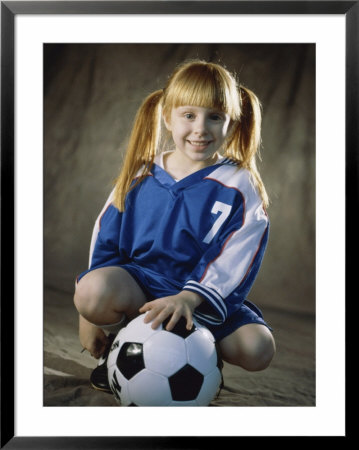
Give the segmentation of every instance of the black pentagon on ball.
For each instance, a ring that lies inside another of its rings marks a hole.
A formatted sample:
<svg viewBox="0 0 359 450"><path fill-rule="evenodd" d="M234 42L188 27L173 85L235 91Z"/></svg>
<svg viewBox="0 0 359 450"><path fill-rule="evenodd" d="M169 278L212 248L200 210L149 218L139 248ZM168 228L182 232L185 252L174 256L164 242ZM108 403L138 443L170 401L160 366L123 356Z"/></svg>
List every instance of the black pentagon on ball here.
<svg viewBox="0 0 359 450"><path fill-rule="evenodd" d="M124 343L119 352L116 363L118 368L125 378L128 380L130 379L139 372L144 369L145 365L143 355L143 345L139 343L129 342Z"/></svg>
<svg viewBox="0 0 359 450"><path fill-rule="evenodd" d="M186 338L193 333L196 329L197 328L193 325L191 329L189 331L186 327L186 321L185 317L182 316L179 320L175 325L173 329L168 332L170 332L175 334L185 339ZM164 331L171 317L170 317L166 319L162 322L163 327Z"/></svg>
<svg viewBox="0 0 359 450"><path fill-rule="evenodd" d="M197 396L202 386L204 377L203 375L190 365L187 364L183 367L177 372L173 375L169 377L169 382L173 401L187 401L194 400Z"/></svg>

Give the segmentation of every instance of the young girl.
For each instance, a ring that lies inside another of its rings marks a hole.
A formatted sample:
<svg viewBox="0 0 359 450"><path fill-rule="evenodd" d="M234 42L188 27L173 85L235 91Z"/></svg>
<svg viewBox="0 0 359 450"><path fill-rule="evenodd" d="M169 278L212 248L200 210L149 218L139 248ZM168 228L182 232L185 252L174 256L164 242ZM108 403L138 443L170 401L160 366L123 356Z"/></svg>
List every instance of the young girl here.
<svg viewBox="0 0 359 450"><path fill-rule="evenodd" d="M144 320L154 328L167 319L166 329L171 330L181 317L185 318L187 327L191 329L193 317L208 328L216 339L222 359L250 371L262 370L268 366L275 352L274 338L259 309L246 298L259 269L267 242L269 223L265 208L268 202L266 191L256 167L256 155L260 142L261 113L258 99L250 90L238 85L233 75L220 65L196 60L182 64L175 70L164 89L154 92L145 99L136 116L122 169L113 190L95 224L91 245L89 269L78 277L74 301L80 316L79 331L81 344L96 358L102 357L90 379L95 388L108 390L106 363L110 336L116 334L125 323L141 313L146 313ZM162 119L174 142L174 150L159 152Z"/></svg>

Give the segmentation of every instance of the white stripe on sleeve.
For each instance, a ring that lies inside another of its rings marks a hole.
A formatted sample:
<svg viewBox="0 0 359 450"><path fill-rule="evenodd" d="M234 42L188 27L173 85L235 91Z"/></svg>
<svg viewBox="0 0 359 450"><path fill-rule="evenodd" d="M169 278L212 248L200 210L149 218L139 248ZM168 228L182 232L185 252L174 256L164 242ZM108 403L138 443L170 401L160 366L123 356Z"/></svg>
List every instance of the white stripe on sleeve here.
<svg viewBox="0 0 359 450"><path fill-rule="evenodd" d="M100 228L100 222L103 215L107 209L108 207L112 202L114 195L114 189L110 194L105 204L97 218L95 222L92 234L89 253L89 268L91 267L92 259L92 257L94 249Z"/></svg>

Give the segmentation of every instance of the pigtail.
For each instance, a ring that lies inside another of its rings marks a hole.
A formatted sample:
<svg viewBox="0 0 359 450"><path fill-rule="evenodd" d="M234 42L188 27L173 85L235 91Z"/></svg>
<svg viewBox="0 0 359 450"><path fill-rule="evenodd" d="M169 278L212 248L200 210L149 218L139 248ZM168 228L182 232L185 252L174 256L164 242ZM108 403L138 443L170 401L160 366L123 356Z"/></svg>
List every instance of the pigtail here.
<svg viewBox="0 0 359 450"><path fill-rule="evenodd" d="M253 161L261 143L261 124L262 118L260 102L254 93L248 89L241 86L240 88L241 106L240 135L240 146L241 152L246 162Z"/></svg>
<svg viewBox="0 0 359 450"><path fill-rule="evenodd" d="M264 204L266 207L268 204L268 197L263 183L256 165L256 158L259 153L259 149L261 142L261 122L262 120L261 105L257 97L252 91L240 85L239 90L241 106L241 112L239 120L234 122L232 132L227 143L225 154L239 163L243 167L250 171L258 188Z"/></svg>
<svg viewBox="0 0 359 450"><path fill-rule="evenodd" d="M161 121L161 101L163 94L163 90L158 90L149 95L144 101L137 112L127 148L121 172L116 181L114 196L114 204L120 211L124 211L125 205L125 198L128 192L141 182L148 174L152 167L160 139ZM132 183L136 177L135 184ZM142 172L138 174L142 167Z"/></svg>

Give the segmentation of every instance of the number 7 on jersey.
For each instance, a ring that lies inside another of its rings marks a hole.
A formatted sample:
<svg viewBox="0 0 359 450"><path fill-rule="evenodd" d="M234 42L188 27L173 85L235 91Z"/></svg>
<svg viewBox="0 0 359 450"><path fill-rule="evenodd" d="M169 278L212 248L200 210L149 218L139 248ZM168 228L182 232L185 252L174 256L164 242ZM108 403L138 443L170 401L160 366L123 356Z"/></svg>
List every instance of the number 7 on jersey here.
<svg viewBox="0 0 359 450"><path fill-rule="evenodd" d="M218 217L217 219L208 233L203 240L204 243L209 244L213 239L219 230L222 225L225 221L229 215L232 208L232 206L221 202L220 201L216 201L213 206L211 213L217 215L215 214L221 213Z"/></svg>

